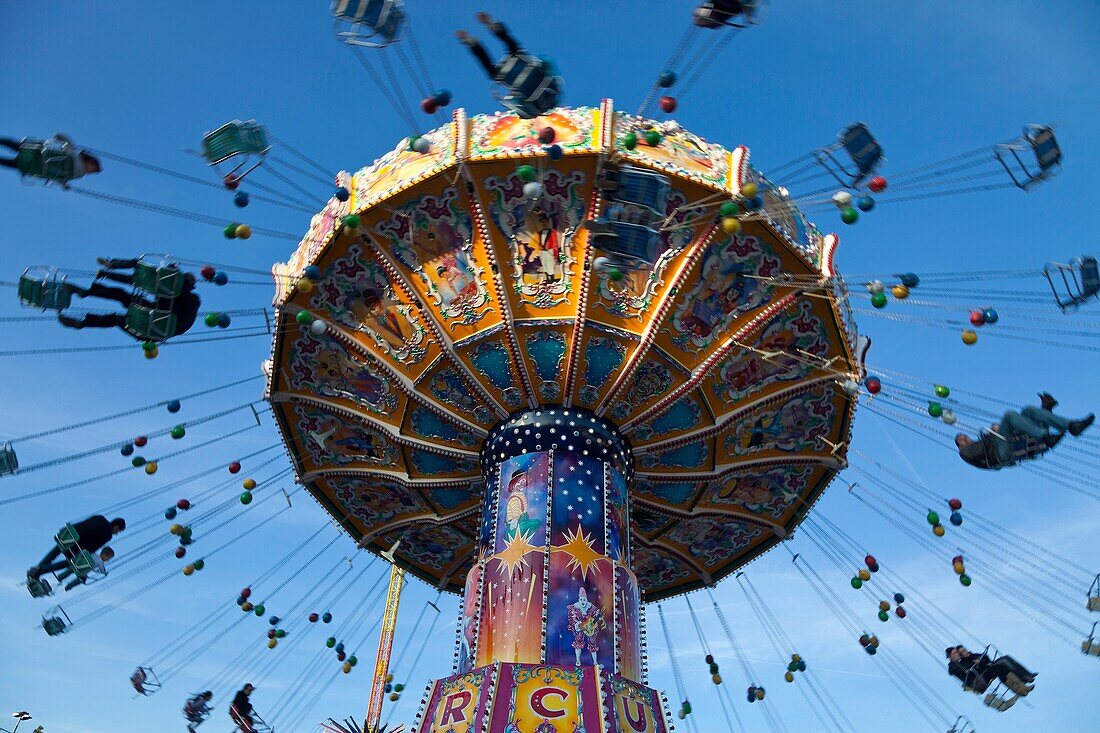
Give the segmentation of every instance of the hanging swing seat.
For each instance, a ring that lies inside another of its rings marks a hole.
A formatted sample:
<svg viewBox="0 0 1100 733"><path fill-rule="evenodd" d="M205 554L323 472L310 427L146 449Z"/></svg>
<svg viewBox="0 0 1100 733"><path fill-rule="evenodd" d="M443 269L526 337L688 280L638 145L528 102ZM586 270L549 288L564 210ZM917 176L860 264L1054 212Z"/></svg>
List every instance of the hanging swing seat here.
<svg viewBox="0 0 1100 733"><path fill-rule="evenodd" d="M1097 298L1100 288L1100 268L1096 257L1084 256L1072 259L1068 264L1046 263L1043 272L1051 287L1057 304L1063 312L1075 310L1091 299Z"/></svg>
<svg viewBox="0 0 1100 733"><path fill-rule="evenodd" d="M335 0L332 4L332 13L336 20L336 35L338 39L350 45L371 48L383 48L398 40L404 23L403 3L399 0Z"/></svg>
<svg viewBox="0 0 1100 733"><path fill-rule="evenodd" d="M32 598L36 598L45 597L51 595L53 591L48 581L44 578L28 578L26 585Z"/></svg>
<svg viewBox="0 0 1100 733"><path fill-rule="evenodd" d="M79 535L72 524L68 524L54 537L57 547L64 553L69 554L70 552L75 553L81 551L79 544Z"/></svg>
<svg viewBox="0 0 1100 733"><path fill-rule="evenodd" d="M815 155L817 162L843 186L855 188L874 173L883 161L883 149L864 122L858 122L850 125L839 133L837 142L818 150ZM848 157L847 161L840 159L836 154L842 151Z"/></svg>
<svg viewBox="0 0 1100 733"><path fill-rule="evenodd" d="M132 686L138 694L145 696L149 696L161 689L162 685L153 669L150 667L140 666L135 669L129 680Z"/></svg>
<svg viewBox="0 0 1100 733"><path fill-rule="evenodd" d="M211 166L239 157L244 158L226 174L240 180L262 163L270 149L270 145L265 129L253 120L246 121L234 120L205 135L202 140L203 156Z"/></svg>
<svg viewBox="0 0 1100 733"><path fill-rule="evenodd" d="M1000 690L998 684L998 688L993 691L986 693L983 699L983 704L998 712L1003 712L1011 708L1017 702L1018 696L1012 695L1011 697L1007 696L1007 692Z"/></svg>
<svg viewBox="0 0 1100 733"><path fill-rule="evenodd" d="M73 294L72 286L67 282L67 278L55 268L47 267L34 267L26 269L21 276L17 286L17 291L20 302L25 306L39 308L43 310L53 310L60 311L70 307Z"/></svg>
<svg viewBox="0 0 1100 733"><path fill-rule="evenodd" d="M24 139L20 144L16 157L16 167L23 179L34 178L43 180L47 183L55 182L64 184L78 177L77 168L80 162L79 150L67 140L52 138L48 140L34 140Z"/></svg>
<svg viewBox="0 0 1100 733"><path fill-rule="evenodd" d="M693 12L693 21L697 26L709 29L718 28L723 26L742 29L756 22L758 12L763 0L709 0L698 5Z"/></svg>
<svg viewBox="0 0 1100 733"><path fill-rule="evenodd" d="M250 729L246 729L254 733L273 733L273 728L264 721L254 709L249 713L252 720L252 725ZM230 717L237 725L239 730L244 731L246 730L235 707L230 705Z"/></svg>
<svg viewBox="0 0 1100 733"><path fill-rule="evenodd" d="M96 564L94 554L80 547L79 542L79 536L73 525L67 524L55 537L56 546L68 559L70 569L76 577L82 579L86 578Z"/></svg>
<svg viewBox="0 0 1100 733"><path fill-rule="evenodd" d="M1006 170L1015 185L1023 190L1027 191L1056 174L1061 167L1062 155L1060 148L1051 126L1033 124L1025 127L1022 136L1010 142L999 144L994 148L994 155Z"/></svg>
<svg viewBox="0 0 1100 733"><path fill-rule="evenodd" d="M134 269L132 283L134 287L158 298L162 297L175 298L182 292L184 284L184 274L177 264L162 257L158 263L147 260L144 255L137 263Z"/></svg>
<svg viewBox="0 0 1100 733"><path fill-rule="evenodd" d="M503 105L523 119L532 119L548 112L558 105L563 84L561 77L552 73L551 64L547 61L528 54L510 54L497 63L498 71L494 78L501 86L494 90L494 95Z"/></svg>
<svg viewBox="0 0 1100 733"><path fill-rule="evenodd" d="M59 605L47 611L43 616L42 627L49 636L57 636L64 633L71 627L72 623L66 612Z"/></svg>
<svg viewBox="0 0 1100 733"><path fill-rule="evenodd" d="M1100 574L1098 574L1090 586L1087 596L1086 607L1090 612L1100 612Z"/></svg>
<svg viewBox="0 0 1100 733"><path fill-rule="evenodd" d="M134 305L127 309L125 329L138 339L155 342L162 342L176 334L177 316L170 311L147 307L142 305Z"/></svg>
<svg viewBox="0 0 1100 733"><path fill-rule="evenodd" d="M9 474L15 474L18 470L18 460L15 452L10 442L8 442L0 446L0 475Z"/></svg>
<svg viewBox="0 0 1100 733"><path fill-rule="evenodd" d="M1013 455L1014 463L1020 463L1026 461L1033 460L1042 456L1058 443L1065 436L1061 435L1054 436L1052 442L1036 439L1029 436L1019 435L1014 438L1013 445Z"/></svg>
<svg viewBox="0 0 1100 733"><path fill-rule="evenodd" d="M198 699L200 695L196 694L189 698L182 711L183 715L187 721L195 726L199 725L207 720L212 712L212 708L209 707L204 700Z"/></svg>
<svg viewBox="0 0 1100 733"><path fill-rule="evenodd" d="M1096 639L1097 631L1097 626L1100 622L1094 622L1091 628L1088 638L1081 643L1081 652L1086 655L1100 657L1100 640Z"/></svg>
<svg viewBox="0 0 1100 733"><path fill-rule="evenodd" d="M667 176L636 166L608 166L602 171L597 184L608 203L603 216L596 220L584 222L597 246L612 256L617 266L634 269L650 266L656 261L661 243L660 227L665 215L670 186Z"/></svg>

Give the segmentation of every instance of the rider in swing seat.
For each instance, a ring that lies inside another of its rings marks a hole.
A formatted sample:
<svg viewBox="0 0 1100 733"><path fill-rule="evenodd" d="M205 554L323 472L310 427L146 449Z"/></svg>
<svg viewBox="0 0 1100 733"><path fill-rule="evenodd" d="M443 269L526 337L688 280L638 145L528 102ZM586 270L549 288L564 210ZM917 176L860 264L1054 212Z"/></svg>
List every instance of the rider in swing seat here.
<svg viewBox="0 0 1100 733"><path fill-rule="evenodd" d="M27 573L28 579L36 579L43 573L60 571L68 566L70 554L81 550L93 553L101 549L116 535L125 529L127 523L121 518L107 520L103 515L94 515L71 526L77 538L77 544L64 551L67 557L61 560L56 559L64 552L60 545L55 545L38 564L30 568Z"/></svg>
<svg viewBox="0 0 1100 733"><path fill-rule="evenodd" d="M16 157L0 159L0 166L7 167L17 170L21 176L39 178L60 183L62 187L67 189L69 182L85 175L99 173L102 169L99 159L82 149L77 148L71 139L59 133L49 140L34 140L26 139L19 141L12 138L0 138L0 145L15 152Z"/></svg>
<svg viewBox="0 0 1100 733"><path fill-rule="evenodd" d="M104 280L132 285L134 276L133 271L138 265L138 259L115 259L99 258L100 269L93 284L87 288L70 285L76 297L96 297L115 301L127 308L133 305L140 305L150 309L169 311L177 317L173 335L181 335L193 326L201 306L201 298L194 292L197 278L191 273L184 273L182 291L175 297L162 296L154 300L138 296L122 288L109 287L97 281ZM71 328L126 328L127 313L88 313L78 318L61 312L58 316L59 323ZM128 269L129 273L113 272L121 269Z"/></svg>
<svg viewBox="0 0 1100 733"><path fill-rule="evenodd" d="M1037 442L1039 450L1036 455L1057 444L1066 432L1075 437L1079 435L1093 423L1095 416L1091 413L1079 420L1072 420L1053 414L1052 410L1058 403L1050 394L1040 393L1041 407L1028 406L1019 412L1007 410L999 423L995 423L991 431L983 431L977 439L961 433L956 436L955 443L961 458L966 462L978 468L995 470L1017 464L1019 460L1015 447L1018 440L1030 438Z"/></svg>

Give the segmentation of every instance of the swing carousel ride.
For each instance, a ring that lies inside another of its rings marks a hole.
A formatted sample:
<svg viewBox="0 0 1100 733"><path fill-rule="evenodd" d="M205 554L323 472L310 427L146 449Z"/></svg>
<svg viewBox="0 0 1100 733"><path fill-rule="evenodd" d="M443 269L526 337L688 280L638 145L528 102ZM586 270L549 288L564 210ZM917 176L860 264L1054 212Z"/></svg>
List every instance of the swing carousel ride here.
<svg viewBox="0 0 1100 733"><path fill-rule="evenodd" d="M745 565L781 544L812 589L868 656L880 654L880 641L789 541L798 530L860 589L876 575L895 589L874 605L879 621L906 618L905 598L919 598L926 615L898 624L922 646L952 634L953 620L813 506L838 475L866 474L847 491L934 554L947 530L932 506L945 507L951 531L963 524L962 501L943 497L849 446L857 404L909 430L915 415L947 427L987 413L900 372L867 366L870 341L856 331L856 313L904 321L915 316L882 312L888 304L929 305L909 294L955 298L958 273L869 277L851 290L833 263L841 239L810 222L809 212L836 212L847 227L882 203L1003 188L1031 190L1056 173L1063 158L1052 126L1028 125L1021 137L884 177L884 150L865 123L852 123L824 146L764 173L741 140L709 143L668 116L726 44L760 19L760 3L704 2L637 112L625 111L609 99L574 108L557 103L564 82L551 62L528 54L491 17L480 18L510 49L490 70L505 112L471 114L431 84L402 4L393 0L336 1L336 38L348 45L401 117L412 118L384 54L402 55L408 42L434 129L407 137L369 166L335 174L330 196L286 260L273 266L274 312L260 336L273 339L263 370L265 407L245 405L256 419L270 410L291 466L269 477L244 479L240 505L290 473L355 543L390 563L390 592L371 586L368 607L342 621L324 642L348 675L358 663L352 639L385 601L364 729L378 733L384 701L400 699L390 660L405 573L461 599L452 674L428 684L412 729L418 733L667 732L675 727L666 696L649 686L645 606L655 606L668 641L662 601L684 596L726 721L735 710L690 598L723 582L741 589L784 665L788 684L805 677L824 730L853 730L841 706L813 682L802 657L744 571ZM202 154L221 181L214 183L102 151L80 152L68 138L22 142L14 165L25 178L57 183L76 193L210 224L211 217L69 185L73 179L99 170L98 156L232 192L237 208L255 201L304 210L292 172L318 176L272 154L284 148L315 169L325 170L254 122L234 120L205 135ZM197 263L159 255L130 260L133 300L116 322L153 358L196 320L179 305L194 283L181 269ZM301 600L268 617L267 648L300 643L308 624L330 624L334 614L299 610L315 595L332 608L358 581L350 564L317 596L344 563L342 559ZM61 269L32 267L17 284L22 304L64 314L75 298L106 291L80 288ZM1100 287L1094 256L1043 269L1058 308L1067 313L1090 303ZM894 684L924 697L917 709L934 725L965 733L974 728L884 645ZM1006 710L1031 690L1025 672L999 680L975 667L960 679L993 710ZM169 644L138 667L130 683L142 696L157 692L188 661ZM252 588L270 582L325 526L236 597L246 615L264 616L273 596L337 540L259 600ZM71 524L55 538L80 583L92 579L96 559ZM765 702L765 688L712 595L715 613L747 679L747 702ZM980 326L1001 329L997 308L975 302L966 321L940 321L973 346ZM1058 443L1021 435L1004 466L1037 459ZM696 728L674 645L668 642L681 719ZM57 605L42 623L52 637L101 614L74 620ZM158 463L133 454L149 436L113 447L152 476ZM286 235L233 221L222 228L227 238ZM184 558L201 518L170 525ZM209 696L198 695L183 710L193 727L207 719ZM200 284L230 285L229 266L205 265ZM959 553L948 563L965 587L977 559ZM305 699L298 685L271 713L279 721ZM0 450L0 474L26 472L12 448ZM230 474L267 467L258 452L229 464ZM1038 622L1062 637L1077 621L1052 616ZM1047 602L1038 591L1013 598L1041 615ZM54 595L49 581L27 574L32 596ZM1074 471L1054 462L1053 480L1074 489ZM434 601L424 607L411 636L433 609L425 646L440 613ZM990 554L994 529L968 510L976 525ZM230 312L205 313L206 327L229 327ZM232 540L184 566L190 577ZM328 720L326 731L360 730L355 720ZM1100 580L1088 590L1088 611L1100 611ZM193 503L182 499L163 516L174 523ZM776 710L760 704L770 730L783 729ZM912 515L931 526L931 538L905 524ZM1080 650L1100 655L1094 627ZM1060 557L1078 580L1090 570ZM303 683L321 669L318 662L302 671ZM161 432L182 440L184 424ZM1014 664L987 648L987 661ZM267 171L284 187L256 180Z"/></svg>
<svg viewBox="0 0 1100 733"><path fill-rule="evenodd" d="M449 124L427 134L429 153L412 152L407 141L372 165L338 180L349 200L332 199L288 264L275 266L279 320L270 370L270 399L301 481L362 545L379 552L399 543L394 559L414 576L465 597L459 677L441 682L423 730L441 730L480 711L500 731L517 719L546 717L517 711L526 689L547 683L569 701L586 730L600 730L600 709L617 710L617 731L644 709L646 730L663 730L659 703L642 681L639 605L714 584L788 536L843 464L855 397L840 386L862 376L843 283L831 265L837 237L819 233L793 205L783 214L720 218L718 209L779 202L778 188L751 167L747 148L724 149L681 129L617 111L609 99L597 107L564 108L528 121L514 114L468 116L459 108ZM608 211L626 202L652 213L649 225L611 223L612 236L600 234ZM627 148L626 136L661 127L660 140ZM489 676L496 688L496 713L488 708ZM616 701L598 699L607 684Z"/></svg>

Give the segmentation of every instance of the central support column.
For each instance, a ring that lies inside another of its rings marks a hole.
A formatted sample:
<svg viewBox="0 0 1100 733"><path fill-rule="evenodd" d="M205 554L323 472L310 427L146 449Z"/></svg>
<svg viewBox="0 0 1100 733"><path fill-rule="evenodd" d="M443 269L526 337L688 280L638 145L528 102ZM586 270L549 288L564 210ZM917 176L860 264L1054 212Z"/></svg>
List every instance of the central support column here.
<svg viewBox="0 0 1100 733"><path fill-rule="evenodd" d="M478 555L467 577L455 676L434 684L416 727L423 733L564 733L624 730L640 733L665 730L666 718L656 693L642 685L643 659L638 582L630 568L630 548L628 486L633 472L631 446L612 423L584 410L551 406L514 414L490 430L481 453L486 486Z"/></svg>

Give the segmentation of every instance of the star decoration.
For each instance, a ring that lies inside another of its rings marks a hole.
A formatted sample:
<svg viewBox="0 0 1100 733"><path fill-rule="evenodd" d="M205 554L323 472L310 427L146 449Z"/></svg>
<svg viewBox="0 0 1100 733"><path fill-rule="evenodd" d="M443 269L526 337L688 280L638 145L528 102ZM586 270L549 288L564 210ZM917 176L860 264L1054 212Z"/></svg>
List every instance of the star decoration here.
<svg viewBox="0 0 1100 733"><path fill-rule="evenodd" d="M507 542L504 550L493 557L501 559L500 571L501 575L511 575L519 566L528 567L524 556L528 553L539 549L530 544L527 536L517 531L515 536ZM495 587L495 583L491 584Z"/></svg>
<svg viewBox="0 0 1100 733"><path fill-rule="evenodd" d="M562 545L554 546L553 551L564 552L570 556L568 563L570 570L579 569L583 580L587 578L587 573L598 560L602 559L602 555L593 549L593 539L581 526L574 530L566 530L565 535L567 542Z"/></svg>

